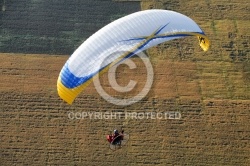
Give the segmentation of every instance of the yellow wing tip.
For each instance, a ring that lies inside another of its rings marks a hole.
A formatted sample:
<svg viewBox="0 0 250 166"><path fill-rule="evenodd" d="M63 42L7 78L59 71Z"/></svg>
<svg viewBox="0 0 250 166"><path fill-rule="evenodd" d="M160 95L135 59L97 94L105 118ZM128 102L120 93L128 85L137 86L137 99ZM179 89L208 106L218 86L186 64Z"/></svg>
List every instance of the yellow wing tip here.
<svg viewBox="0 0 250 166"><path fill-rule="evenodd" d="M198 36L200 46L204 51L208 51L209 47L210 47L210 43L209 39L205 36Z"/></svg>
<svg viewBox="0 0 250 166"><path fill-rule="evenodd" d="M66 87L61 83L61 79L59 78L58 77L57 85L57 89L59 97L66 102L71 105L76 97L77 96L72 89L69 89Z"/></svg>
<svg viewBox="0 0 250 166"><path fill-rule="evenodd" d="M71 105L75 99L80 93L82 91L90 84L92 79L89 79L88 81L81 85L77 87L71 89L66 87L62 84L60 76L59 77L57 81L57 89L59 97L69 104Z"/></svg>
<svg viewBox="0 0 250 166"><path fill-rule="evenodd" d="M58 94L62 100L66 102L67 104L71 105L73 103L74 99L72 99L65 95L65 93L61 92L63 91L58 90Z"/></svg>

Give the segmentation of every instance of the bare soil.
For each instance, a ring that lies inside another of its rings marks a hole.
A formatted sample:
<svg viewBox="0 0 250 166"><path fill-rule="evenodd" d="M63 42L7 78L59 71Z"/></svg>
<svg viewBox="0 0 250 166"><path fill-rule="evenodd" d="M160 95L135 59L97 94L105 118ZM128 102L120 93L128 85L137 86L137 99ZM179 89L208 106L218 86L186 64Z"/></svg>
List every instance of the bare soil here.
<svg viewBox="0 0 250 166"><path fill-rule="evenodd" d="M57 77L68 56L35 55L15 54L0 54L1 60L1 92L0 109L1 161L3 165L106 165L207 165L249 165L249 142L250 136L249 131L250 111L249 88L248 83L243 80L242 70L232 71L233 64L229 62L203 61L185 61L159 60L153 64L154 72L154 83L148 95L141 101L133 105L124 107L111 104L100 97L92 84L80 95L72 105L68 105L58 97L56 87ZM131 118L111 119L70 119L68 114L73 113L90 111L105 112L158 112L177 111L181 113L181 120L165 119L135 119ZM126 146L115 152L109 149L105 136L114 128L124 126L125 131L130 134L130 140ZM122 74L129 78L132 71L124 66L118 69L118 83L124 81ZM136 74L132 79L144 80L143 75ZM223 73L227 73L229 82L225 84ZM221 72L221 65L228 66L226 71ZM139 66L135 73L143 73ZM104 74L101 80L105 82L107 75ZM235 90L229 90L232 85ZM110 85L104 85L107 89Z"/></svg>

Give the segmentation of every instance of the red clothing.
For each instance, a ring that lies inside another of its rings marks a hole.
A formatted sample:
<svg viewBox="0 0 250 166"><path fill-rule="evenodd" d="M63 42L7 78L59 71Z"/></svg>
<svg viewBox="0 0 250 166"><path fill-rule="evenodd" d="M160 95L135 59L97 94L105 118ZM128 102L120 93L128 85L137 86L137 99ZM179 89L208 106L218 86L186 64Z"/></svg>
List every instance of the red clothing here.
<svg viewBox="0 0 250 166"><path fill-rule="evenodd" d="M110 142L111 144L112 141L120 135L121 137L121 141L123 139L123 135L119 134L115 134L111 135L107 135L107 137L106 137L109 143Z"/></svg>
<svg viewBox="0 0 250 166"><path fill-rule="evenodd" d="M113 136L111 135L107 135L107 139L109 143L110 142L111 143L113 139Z"/></svg>

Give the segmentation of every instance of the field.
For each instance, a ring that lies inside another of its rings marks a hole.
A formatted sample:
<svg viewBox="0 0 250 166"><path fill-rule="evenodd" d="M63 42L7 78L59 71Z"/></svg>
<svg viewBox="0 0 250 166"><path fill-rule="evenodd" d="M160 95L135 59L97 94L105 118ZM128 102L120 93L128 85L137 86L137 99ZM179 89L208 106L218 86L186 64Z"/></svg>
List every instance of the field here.
<svg viewBox="0 0 250 166"><path fill-rule="evenodd" d="M249 155L250 147L250 62L249 5L248 1L237 2L212 0L208 1L201 1L197 6L195 1L180 2L175 0L161 2L147 1L141 1L141 9L154 8L165 8L178 11L191 17L202 27L211 40L212 45L210 50L205 53L201 51L195 38L188 38L163 44L148 50L147 54L150 58L154 71L153 85L146 97L139 102L128 106L116 106L103 99L97 92L92 82L86 89L75 101L72 105L68 105L58 97L56 86L57 79L60 71L69 56L63 55L30 54L18 53L0 53L0 98L0 161L1 165L132 165L245 165L250 165L250 159ZM91 111L102 112L178 112L182 115L180 119L135 119L131 118L99 119L83 118L78 114L78 118L72 119L70 115ZM130 135L130 139L127 145L115 152L110 149L105 137L114 129L122 126ZM145 77L145 71L138 58L133 58L139 67L132 71L125 66L118 68L117 83L126 85L127 78L132 78L143 84ZM110 94L120 97L122 96L113 91L107 83L107 73L101 77L101 82ZM135 91L124 96L128 97L132 96ZM184 7L189 6L189 11ZM136 88L141 89L141 84Z"/></svg>
<svg viewBox="0 0 250 166"><path fill-rule="evenodd" d="M153 87L147 97L140 102L127 107L115 106L102 99L95 90L92 83L85 92L79 96L73 105L69 106L59 99L56 89L56 82L58 74L68 56L30 55L23 55L1 54L2 63L1 70L1 161L5 165L17 164L24 165L79 165L83 163L90 165L103 165L119 163L121 165L161 165L170 164L182 165L186 164L193 165L249 165L249 111L250 105L248 84L244 84L242 72L238 69L232 70L235 66L229 62L202 61L194 62L187 61L183 62L160 60L154 65L155 77ZM141 120L123 118L119 119L76 119L72 120L68 117L70 112L84 112L87 111L110 112L119 111L136 112L149 111L177 111L181 112L181 120L168 119L156 120L147 119ZM109 150L105 136L115 127L123 126L130 135L130 140L124 148L116 152ZM233 86L235 90L227 90ZM220 72L223 65L224 72ZM227 73L226 77L222 76Z"/></svg>

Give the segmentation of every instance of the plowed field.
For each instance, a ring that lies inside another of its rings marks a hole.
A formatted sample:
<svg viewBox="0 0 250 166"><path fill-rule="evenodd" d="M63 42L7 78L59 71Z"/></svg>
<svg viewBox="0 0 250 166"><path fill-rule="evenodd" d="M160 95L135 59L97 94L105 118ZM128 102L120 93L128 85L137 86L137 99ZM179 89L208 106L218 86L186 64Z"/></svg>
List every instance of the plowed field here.
<svg viewBox="0 0 250 166"><path fill-rule="evenodd" d="M0 146L1 164L6 165L128 165L249 165L250 136L249 131L250 112L249 87L241 69L236 69L235 65L229 62L204 61L206 62L158 60L153 66L155 75L153 86L147 96L141 101L130 106L123 107L111 104L101 98L92 84L81 94L71 106L63 102L57 95L56 86L57 77L68 56L9 54L1 54L1 63L0 74L1 82L0 91L1 95L0 106L0 130L1 142ZM102 119L80 118L79 114L77 119L71 119L69 115L90 111L103 112L156 112L177 111L181 113L181 119L137 119L131 118ZM114 128L124 126L125 131L130 134L130 139L127 145L115 152L109 149L105 136ZM131 75L127 70L119 70L124 74ZM105 74L101 77L105 81ZM140 80L140 74L136 78Z"/></svg>

